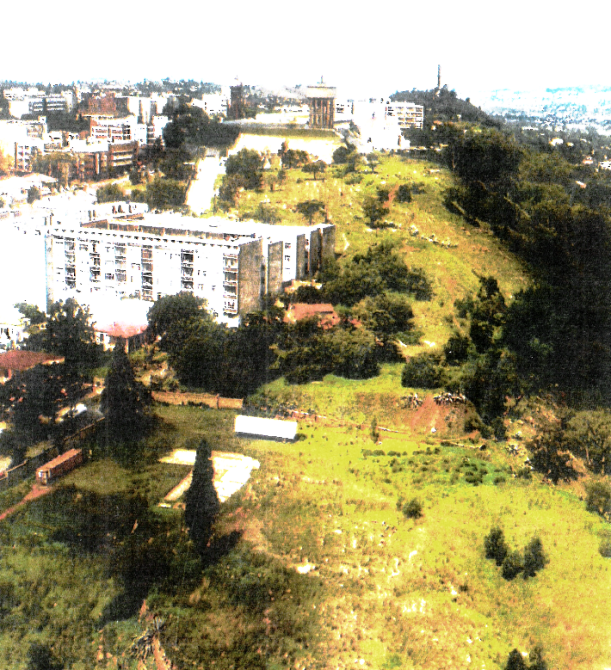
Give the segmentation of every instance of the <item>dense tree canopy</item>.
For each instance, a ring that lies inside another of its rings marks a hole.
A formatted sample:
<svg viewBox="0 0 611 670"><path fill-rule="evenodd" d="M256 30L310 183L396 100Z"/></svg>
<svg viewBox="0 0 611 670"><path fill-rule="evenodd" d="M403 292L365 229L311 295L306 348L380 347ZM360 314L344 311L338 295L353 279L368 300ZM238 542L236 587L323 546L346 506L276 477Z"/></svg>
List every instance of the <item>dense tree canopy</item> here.
<svg viewBox="0 0 611 670"><path fill-rule="evenodd" d="M32 334L28 340L28 349L57 354L65 358L66 367L71 370L84 370L93 368L97 365L100 353L100 348L95 341L95 336L88 309L79 305L73 298L68 298L65 302L59 301L52 304L49 309L46 328Z"/></svg>
<svg viewBox="0 0 611 670"><path fill-rule="evenodd" d="M171 149L178 149L187 145L214 147L226 147L234 143L240 132L239 127L211 120L201 108L181 103L176 110L171 111L171 121L164 127L163 134L165 145Z"/></svg>

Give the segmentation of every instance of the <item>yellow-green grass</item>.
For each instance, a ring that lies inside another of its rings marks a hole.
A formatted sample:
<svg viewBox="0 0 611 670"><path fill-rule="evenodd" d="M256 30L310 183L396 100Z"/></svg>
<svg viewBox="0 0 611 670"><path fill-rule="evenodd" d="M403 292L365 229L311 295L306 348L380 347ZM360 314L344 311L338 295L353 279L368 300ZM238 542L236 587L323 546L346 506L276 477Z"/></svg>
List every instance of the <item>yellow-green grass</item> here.
<svg viewBox="0 0 611 670"><path fill-rule="evenodd" d="M465 667L469 656L471 667L501 668L512 648L528 651L540 643L552 668L605 668L609 662L608 604L611 593L609 562L597 553L602 525L575 496L533 480L511 479L509 458L501 451L481 456L480 452L450 447L414 454L415 443L396 439L395 450L407 451L407 456L363 458L362 448L374 448L365 431L310 425L300 428L306 439L290 445L261 441L250 442L250 451L263 463L244 492L227 509L219 524L230 527L238 507L243 526L250 522L261 528L258 549L293 566L307 560L317 566L315 573L322 581L323 602L319 606L320 623L326 643L319 667L341 667L363 657L367 667L380 667L394 658L400 667ZM510 547L521 550L535 535L540 537L550 561L535 578L504 581L496 564L484 558L483 539L493 525L502 525ZM398 497L421 499L425 513L419 521L408 520L395 508ZM472 464L487 472L480 487L469 484L464 476ZM393 472L389 465L394 457L402 471Z"/></svg>
<svg viewBox="0 0 611 670"><path fill-rule="evenodd" d="M422 339L439 346L445 344L453 329L461 327L455 316L454 302L478 291L479 277L489 275L496 277L503 293L509 302L518 291L530 285L527 269L487 231L466 224L462 218L448 211L443 204L443 192L454 183L452 175L435 164L402 156L383 155L374 173L368 170L361 174L362 181L357 184L347 184L341 167L333 166L316 179L298 169L286 170L286 182L281 186L275 186L273 191L267 186L263 192L245 191L240 193L236 211L242 217L251 217L262 201L268 202L267 207L275 210L280 218L280 224L292 225L308 223L296 210L296 205L306 200L320 200L325 203L329 220L336 225L336 253L347 256L364 251L372 244L385 239L395 240L409 267L422 268L431 282L435 294L431 302L414 302L415 324L423 334ZM423 192L415 194L411 203L404 204L393 201L387 219L397 227L376 231L370 229L362 211L364 197L376 195L378 187L390 188L405 181L420 184ZM433 235L439 241L448 241L456 247L446 248L428 241ZM410 356L430 345L419 344L405 349ZM410 233L410 226L415 226L419 233L415 236ZM322 220L321 214L314 221Z"/></svg>

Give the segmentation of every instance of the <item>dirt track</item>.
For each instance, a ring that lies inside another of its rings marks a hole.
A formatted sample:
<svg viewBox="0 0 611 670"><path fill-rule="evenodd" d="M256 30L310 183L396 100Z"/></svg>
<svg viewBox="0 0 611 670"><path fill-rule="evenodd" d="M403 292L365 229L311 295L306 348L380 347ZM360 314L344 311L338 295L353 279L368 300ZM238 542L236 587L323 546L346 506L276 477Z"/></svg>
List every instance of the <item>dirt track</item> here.
<svg viewBox="0 0 611 670"><path fill-rule="evenodd" d="M53 490L53 486L41 486L37 484L33 484L31 491L17 504L4 511L0 516L0 521L11 515L20 507L32 500L34 500L47 494Z"/></svg>

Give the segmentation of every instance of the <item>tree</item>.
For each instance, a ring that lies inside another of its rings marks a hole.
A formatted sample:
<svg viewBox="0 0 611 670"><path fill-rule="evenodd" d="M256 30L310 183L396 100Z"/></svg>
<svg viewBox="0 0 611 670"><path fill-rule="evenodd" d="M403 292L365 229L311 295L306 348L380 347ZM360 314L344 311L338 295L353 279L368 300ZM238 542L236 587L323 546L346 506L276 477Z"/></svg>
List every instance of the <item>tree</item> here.
<svg viewBox="0 0 611 670"><path fill-rule="evenodd" d="M306 164L302 169L304 173L313 173L315 181L317 178L317 174L322 173L328 168L325 162L321 160L310 163Z"/></svg>
<svg viewBox="0 0 611 670"><path fill-rule="evenodd" d="M437 388L443 385L444 373L441 363L441 358L438 354L430 352L425 352L417 356L413 357L407 362L402 371L401 380L402 386L412 388Z"/></svg>
<svg viewBox="0 0 611 670"><path fill-rule="evenodd" d="M186 494L185 507L185 522L192 540L198 553L203 557L207 554L208 543L212 535L213 525L220 506L217 493L214 484L214 470L211 449L203 439L197 449L191 484Z"/></svg>
<svg viewBox="0 0 611 670"><path fill-rule="evenodd" d="M490 532L485 538L484 542L485 550L485 555L487 559L495 560L497 566L501 566L509 551L509 548L504 538L504 534L502 529L498 527L493 527Z"/></svg>
<svg viewBox="0 0 611 670"><path fill-rule="evenodd" d="M412 200L412 189L411 185L407 184L401 184L398 188L396 193L395 200L401 203L410 203Z"/></svg>
<svg viewBox="0 0 611 670"><path fill-rule="evenodd" d="M513 649L510 653L504 670L527 670L527 666L521 653L517 649Z"/></svg>
<svg viewBox="0 0 611 670"><path fill-rule="evenodd" d="M229 156L226 162L225 168L227 177L235 176L239 176L243 187L250 190L257 190L261 188L263 180L263 169L265 162L265 158L255 150L243 149L236 154Z"/></svg>
<svg viewBox="0 0 611 670"><path fill-rule="evenodd" d="M40 191L36 186L32 186L28 189L27 194L27 202L30 204L40 199Z"/></svg>
<svg viewBox="0 0 611 670"><path fill-rule="evenodd" d="M24 318L28 320L30 325L38 325L45 322L46 318L46 314L39 309L38 306L29 304L24 302L15 304L14 307L22 314Z"/></svg>
<svg viewBox="0 0 611 670"><path fill-rule="evenodd" d="M168 178L155 177L152 181L147 184L146 191L146 201L150 209L173 209L182 207L185 202L187 191L186 185L177 180Z"/></svg>
<svg viewBox="0 0 611 670"><path fill-rule="evenodd" d="M11 166L9 158L0 150L0 175L6 175L10 173L10 166Z"/></svg>
<svg viewBox="0 0 611 670"><path fill-rule="evenodd" d="M57 179L59 186L67 187L75 171L76 163L76 159L73 155L59 151L55 151L48 154L39 154L36 158L33 165L33 171L44 174Z"/></svg>
<svg viewBox="0 0 611 670"><path fill-rule="evenodd" d="M363 206L363 214L369 221L371 228L375 228L379 227L379 223L384 217L388 215L389 209L376 198L369 196L364 199Z"/></svg>
<svg viewBox="0 0 611 670"><path fill-rule="evenodd" d="M543 657L543 649L539 646L535 646L529 656L529 666L530 670L548 670L548 666L546 662Z"/></svg>
<svg viewBox="0 0 611 670"><path fill-rule="evenodd" d="M147 316L150 333L159 341L159 348L167 352L179 349L184 339L180 333L186 334L190 322L203 320L212 321L211 317L204 308L205 300L195 296L191 292L183 291L175 295L164 296L158 299L149 310Z"/></svg>
<svg viewBox="0 0 611 670"><path fill-rule="evenodd" d="M96 192L97 202L101 203L122 201L126 201L126 194L119 184L113 183L105 185L98 188Z"/></svg>
<svg viewBox="0 0 611 670"><path fill-rule="evenodd" d="M444 348L444 355L447 363L451 365L457 365L468 359L471 347L471 343L470 338L459 333L454 333L449 339Z"/></svg>
<svg viewBox="0 0 611 670"><path fill-rule="evenodd" d="M414 313L410 303L400 294L385 292L373 297L367 296L352 308L352 315L366 328L374 333L384 347L388 346L395 335L399 333L406 333L413 328Z"/></svg>
<svg viewBox="0 0 611 670"><path fill-rule="evenodd" d="M122 459L131 460L133 445L139 441L150 426L150 418L148 412L148 408L151 402L150 393L142 384L136 381L133 368L125 351L124 340L119 340L115 345L111 366L105 381L105 386L101 397L100 408L105 416L105 433L107 445L113 453Z"/></svg>
<svg viewBox="0 0 611 670"><path fill-rule="evenodd" d="M544 568L548 561L548 559L544 553L542 543L539 537L534 537L525 548L524 553L524 571L523 575L524 579L535 576L537 572Z"/></svg>
<svg viewBox="0 0 611 670"><path fill-rule="evenodd" d="M296 210L307 219L310 225L312 225L314 217L317 213L324 211L324 203L320 201L316 200L309 200L307 201L301 202L296 205Z"/></svg>
<svg viewBox="0 0 611 670"><path fill-rule="evenodd" d="M576 479L578 475L572 464L572 457L567 444L565 432L566 428L565 422L547 422L541 426L538 433L525 445L532 454L532 463L535 469L541 472L555 483L561 480L568 481Z"/></svg>
<svg viewBox="0 0 611 670"><path fill-rule="evenodd" d="M580 412L570 419L567 423L566 438L568 447L571 452L584 458L588 468L596 474L611 474L611 417L606 411L600 411L588 411Z"/></svg>
<svg viewBox="0 0 611 670"><path fill-rule="evenodd" d="M95 335L91 322L91 317L87 308L81 306L72 298L68 298L65 302L61 301L53 303L50 307L46 328L30 336L27 345L29 349L57 354L64 357L67 369L71 371L90 369L96 366L99 358L100 348L95 341Z"/></svg>
<svg viewBox="0 0 611 670"><path fill-rule="evenodd" d="M66 374L66 365L38 365L33 368L16 374L8 381L0 387L0 406L4 419L12 423L15 437L18 442L28 445L49 437L55 421L56 415L63 403L80 396L83 386L78 377Z"/></svg>

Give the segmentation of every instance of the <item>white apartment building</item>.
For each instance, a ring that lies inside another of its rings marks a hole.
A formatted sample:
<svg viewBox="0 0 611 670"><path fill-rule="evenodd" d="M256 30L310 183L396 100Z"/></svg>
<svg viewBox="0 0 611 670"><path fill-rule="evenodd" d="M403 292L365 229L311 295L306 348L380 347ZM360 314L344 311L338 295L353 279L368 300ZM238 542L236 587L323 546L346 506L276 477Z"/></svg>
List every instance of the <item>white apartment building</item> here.
<svg viewBox="0 0 611 670"><path fill-rule="evenodd" d="M198 219L171 214L148 215L127 221L111 218L72 225L57 224L46 230L47 286L47 302L73 297L83 305L98 297L125 298L130 297L153 301L163 296L188 291L206 300L209 310L218 321L230 325L237 325L241 315L260 309L263 295L281 291L285 283L310 276L319 269L323 259L334 254L334 226L326 224L311 227L275 226L253 222L236 222L220 218ZM126 203L116 203L115 209L129 207Z"/></svg>
<svg viewBox="0 0 611 670"><path fill-rule="evenodd" d="M384 121L396 121L400 129L413 128L422 129L424 120L424 110L423 106L408 102L396 102L381 98L355 102L353 106L353 112L354 120L357 125L373 121L377 122Z"/></svg>
<svg viewBox="0 0 611 670"><path fill-rule="evenodd" d="M424 121L424 106L409 102L395 102L387 101L385 104L385 119L394 118L397 120L398 124L401 129L410 128L422 129Z"/></svg>
<svg viewBox="0 0 611 670"><path fill-rule="evenodd" d="M228 109L228 100L227 96L216 94L203 94L201 100L197 99L193 99L191 105L202 108L208 116L226 116Z"/></svg>

